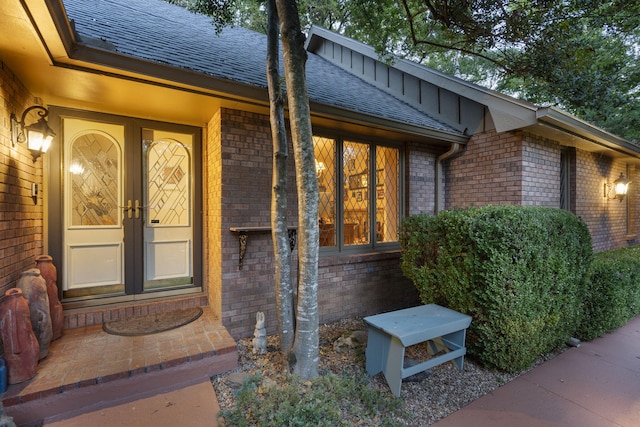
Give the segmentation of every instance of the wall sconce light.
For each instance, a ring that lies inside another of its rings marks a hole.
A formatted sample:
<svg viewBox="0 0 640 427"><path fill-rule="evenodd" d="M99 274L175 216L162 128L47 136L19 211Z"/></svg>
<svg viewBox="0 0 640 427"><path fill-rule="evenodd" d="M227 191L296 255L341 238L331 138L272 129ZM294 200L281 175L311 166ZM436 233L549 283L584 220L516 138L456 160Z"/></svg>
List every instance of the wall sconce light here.
<svg viewBox="0 0 640 427"><path fill-rule="evenodd" d="M40 155L48 150L55 134L49 126L45 118L48 116L49 112L47 109L41 106L36 105L28 108L24 111L19 122L14 112L10 115L12 142L14 148L16 143L22 143L26 142L35 162ZM26 125L25 120L29 112L34 110L41 110L36 112L40 118L34 123Z"/></svg>
<svg viewBox="0 0 640 427"><path fill-rule="evenodd" d="M621 173L619 178L614 181L613 184L605 184L604 188L604 192L605 198L610 199L617 199L621 202L627 194L629 185L632 182Z"/></svg>

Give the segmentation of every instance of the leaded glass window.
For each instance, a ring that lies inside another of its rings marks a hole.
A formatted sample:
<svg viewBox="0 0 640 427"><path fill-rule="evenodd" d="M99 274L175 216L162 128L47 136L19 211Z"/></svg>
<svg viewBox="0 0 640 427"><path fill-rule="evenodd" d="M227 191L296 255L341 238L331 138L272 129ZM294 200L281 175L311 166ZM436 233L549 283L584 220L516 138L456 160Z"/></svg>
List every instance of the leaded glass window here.
<svg viewBox="0 0 640 427"><path fill-rule="evenodd" d="M401 183L400 162L401 152L399 148L351 140L342 140L316 136L314 142L319 191L319 209L320 247L341 249L375 246L379 244L398 241L398 233L401 216Z"/></svg>

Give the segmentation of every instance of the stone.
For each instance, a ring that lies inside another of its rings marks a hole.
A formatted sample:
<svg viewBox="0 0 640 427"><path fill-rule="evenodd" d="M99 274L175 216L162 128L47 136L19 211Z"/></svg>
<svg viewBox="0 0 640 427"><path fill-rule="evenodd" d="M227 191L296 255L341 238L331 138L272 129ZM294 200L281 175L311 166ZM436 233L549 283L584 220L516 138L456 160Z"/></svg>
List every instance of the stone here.
<svg viewBox="0 0 640 427"><path fill-rule="evenodd" d="M365 345L367 340L367 332L362 330L354 331L347 335L339 338L334 342L333 347L334 351L339 352L343 352L355 349L361 347Z"/></svg>

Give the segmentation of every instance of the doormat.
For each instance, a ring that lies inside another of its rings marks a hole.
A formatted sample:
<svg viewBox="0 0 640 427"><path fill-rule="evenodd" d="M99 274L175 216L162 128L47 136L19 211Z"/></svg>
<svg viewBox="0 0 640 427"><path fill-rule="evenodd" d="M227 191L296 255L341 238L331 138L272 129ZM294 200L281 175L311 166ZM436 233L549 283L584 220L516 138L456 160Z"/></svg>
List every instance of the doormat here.
<svg viewBox="0 0 640 427"><path fill-rule="evenodd" d="M125 336L135 336L153 334L169 330L183 326L197 319L202 315L203 311L199 306L194 308L179 309L166 312L151 314L143 316L103 323L103 330L109 334Z"/></svg>

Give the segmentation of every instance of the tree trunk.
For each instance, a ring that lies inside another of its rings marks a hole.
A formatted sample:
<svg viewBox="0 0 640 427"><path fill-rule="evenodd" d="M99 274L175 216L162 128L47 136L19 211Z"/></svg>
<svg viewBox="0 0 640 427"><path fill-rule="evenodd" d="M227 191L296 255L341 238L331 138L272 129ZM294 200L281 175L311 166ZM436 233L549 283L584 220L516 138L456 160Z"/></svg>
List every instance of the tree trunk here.
<svg viewBox="0 0 640 427"><path fill-rule="evenodd" d="M299 16L295 0L276 0L283 46L284 66L295 163L298 204L298 248L299 270L298 297L295 338L293 348L293 356L290 360L293 366L293 373L305 380L318 377L319 350L318 333L318 266L319 234L318 213L319 193L315 165L315 160L305 70L307 56L304 47L305 35L301 32Z"/></svg>
<svg viewBox="0 0 640 427"><path fill-rule="evenodd" d="M291 250L289 242L287 214L287 168L288 150L284 117L283 95L280 82L279 65L279 37L278 18L275 4L275 0L267 0L268 23L267 30L267 78L269 91L270 111L270 118L273 146L273 168L271 214L272 237L274 248L276 303L281 352L282 356L283 368L287 368L288 355L293 345L294 336L293 311L293 290L291 270Z"/></svg>

